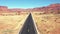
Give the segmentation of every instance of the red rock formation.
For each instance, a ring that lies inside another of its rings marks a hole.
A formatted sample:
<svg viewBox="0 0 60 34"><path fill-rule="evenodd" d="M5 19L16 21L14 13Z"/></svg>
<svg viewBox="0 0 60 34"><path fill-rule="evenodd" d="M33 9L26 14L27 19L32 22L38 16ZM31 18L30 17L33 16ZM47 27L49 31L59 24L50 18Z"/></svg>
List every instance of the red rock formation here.
<svg viewBox="0 0 60 34"><path fill-rule="evenodd" d="M8 11L8 7L4 6L0 6L0 12L4 12Z"/></svg>
<svg viewBox="0 0 60 34"><path fill-rule="evenodd" d="M53 13L55 14L60 13L60 4L51 4L51 5L43 7L39 7L30 9L20 9L20 8L8 9L8 7L4 6L0 6L0 12L9 12L7 13L12 12L19 12L17 13L24 12L33 12L37 11L41 12L45 12L46 14Z"/></svg>
<svg viewBox="0 0 60 34"><path fill-rule="evenodd" d="M48 10L52 13L59 13L60 11L60 4L52 4L47 7L49 7Z"/></svg>
<svg viewBox="0 0 60 34"><path fill-rule="evenodd" d="M47 13L45 14L50 13L54 13L55 14L60 13L60 4L51 4L51 5L43 7L38 8L34 8L31 10L36 11L41 11Z"/></svg>

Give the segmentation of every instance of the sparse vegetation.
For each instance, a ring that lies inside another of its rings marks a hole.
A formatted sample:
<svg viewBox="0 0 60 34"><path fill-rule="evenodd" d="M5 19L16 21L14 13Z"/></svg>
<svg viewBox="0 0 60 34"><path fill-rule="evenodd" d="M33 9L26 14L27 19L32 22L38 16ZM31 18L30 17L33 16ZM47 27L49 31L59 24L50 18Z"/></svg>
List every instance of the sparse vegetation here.
<svg viewBox="0 0 60 34"><path fill-rule="evenodd" d="M46 14L41 15L35 14L34 13L32 14L34 19L37 26L37 28L40 33L41 34L60 34L60 20L60 14ZM58 15L59 15L58 17L57 15Z"/></svg>
<svg viewBox="0 0 60 34"><path fill-rule="evenodd" d="M28 15L29 14L24 13L26 14L14 15L13 16L9 15L5 16L4 14L4 16L0 16L0 34L18 34L22 27L24 23L24 22L26 19Z"/></svg>

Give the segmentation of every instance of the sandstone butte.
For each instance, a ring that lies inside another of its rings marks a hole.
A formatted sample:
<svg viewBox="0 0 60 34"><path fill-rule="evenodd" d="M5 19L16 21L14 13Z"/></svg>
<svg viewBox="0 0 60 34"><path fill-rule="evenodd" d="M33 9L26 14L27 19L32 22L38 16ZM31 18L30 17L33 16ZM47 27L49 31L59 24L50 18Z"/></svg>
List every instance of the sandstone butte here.
<svg viewBox="0 0 60 34"><path fill-rule="evenodd" d="M18 8L8 9L8 7L6 6L0 6L0 13L5 13L5 12L9 13L14 12L20 13L21 12L44 12L46 14L52 13L56 14L60 13L60 4L58 3L56 4L52 4L47 6L41 7L31 8L33 9L29 8L31 9L24 9Z"/></svg>

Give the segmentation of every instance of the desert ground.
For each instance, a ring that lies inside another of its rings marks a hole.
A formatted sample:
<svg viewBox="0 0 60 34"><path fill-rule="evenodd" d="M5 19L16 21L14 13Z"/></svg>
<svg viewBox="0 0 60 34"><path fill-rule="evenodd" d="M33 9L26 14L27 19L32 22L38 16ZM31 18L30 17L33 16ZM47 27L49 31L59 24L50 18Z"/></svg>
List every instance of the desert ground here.
<svg viewBox="0 0 60 34"><path fill-rule="evenodd" d="M16 15L11 16L13 15L6 15L8 16L4 15L0 15L0 34L19 34L20 31L23 25L29 14L30 13L22 13L24 14Z"/></svg>
<svg viewBox="0 0 60 34"><path fill-rule="evenodd" d="M32 14L34 21L35 21L38 33L39 34L60 34L60 14L41 14L38 12L33 12Z"/></svg>
<svg viewBox="0 0 60 34"><path fill-rule="evenodd" d="M32 18L33 16L34 23L36 27L37 31L37 34L60 34L60 14L43 14L39 12L31 12ZM0 34L19 34L19 33L23 26L25 21L26 21L27 18L30 13L22 13L19 15L0 15Z"/></svg>

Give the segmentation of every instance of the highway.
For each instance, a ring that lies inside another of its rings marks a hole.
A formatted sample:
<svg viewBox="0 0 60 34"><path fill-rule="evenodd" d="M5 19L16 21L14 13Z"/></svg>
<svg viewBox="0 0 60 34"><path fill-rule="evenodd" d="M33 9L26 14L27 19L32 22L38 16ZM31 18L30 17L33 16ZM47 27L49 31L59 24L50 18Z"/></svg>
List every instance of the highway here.
<svg viewBox="0 0 60 34"><path fill-rule="evenodd" d="M24 24L20 32L18 33L21 34L37 34L37 32L33 21L32 16L30 13Z"/></svg>

